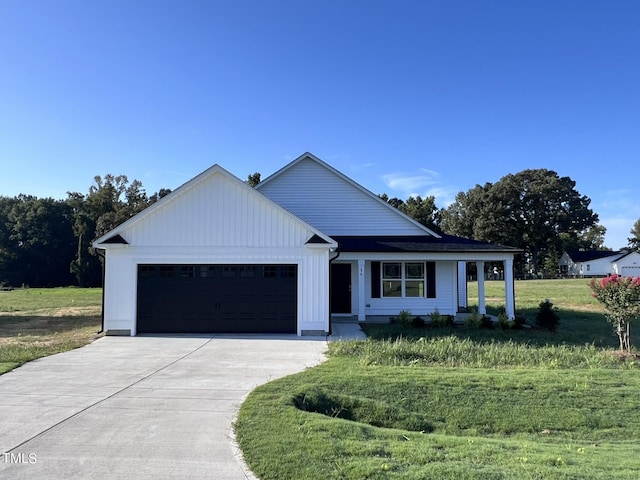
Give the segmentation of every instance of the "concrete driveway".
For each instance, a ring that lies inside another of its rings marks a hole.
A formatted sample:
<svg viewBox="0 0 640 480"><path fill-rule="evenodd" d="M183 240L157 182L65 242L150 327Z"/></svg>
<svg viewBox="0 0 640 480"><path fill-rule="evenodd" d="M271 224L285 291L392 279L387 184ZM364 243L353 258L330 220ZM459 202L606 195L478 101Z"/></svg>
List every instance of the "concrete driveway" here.
<svg viewBox="0 0 640 480"><path fill-rule="evenodd" d="M254 478L244 465L231 439L231 424L244 397L256 386L318 364L324 360L327 343L326 337L264 336L242 336L150 337L105 337L83 348L31 362L0 377L0 479L208 479L225 480Z"/></svg>

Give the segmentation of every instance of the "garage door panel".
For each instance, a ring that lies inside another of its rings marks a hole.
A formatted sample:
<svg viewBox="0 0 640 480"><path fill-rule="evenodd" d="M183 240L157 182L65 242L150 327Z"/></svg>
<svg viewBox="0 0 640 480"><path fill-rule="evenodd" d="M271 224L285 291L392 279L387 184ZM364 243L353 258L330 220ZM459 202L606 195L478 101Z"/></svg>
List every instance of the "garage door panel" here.
<svg viewBox="0 0 640 480"><path fill-rule="evenodd" d="M138 333L295 333L297 325L297 267L293 265L140 265L138 279Z"/></svg>

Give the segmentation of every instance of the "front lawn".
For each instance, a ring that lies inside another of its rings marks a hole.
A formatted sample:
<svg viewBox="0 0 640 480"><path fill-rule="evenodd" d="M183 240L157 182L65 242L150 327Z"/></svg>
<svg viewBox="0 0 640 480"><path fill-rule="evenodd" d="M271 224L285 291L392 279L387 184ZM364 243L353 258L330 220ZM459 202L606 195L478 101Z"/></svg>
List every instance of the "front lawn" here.
<svg viewBox="0 0 640 480"><path fill-rule="evenodd" d="M590 291L584 280L567 281L549 281L517 282L516 295L525 298L527 287L536 289L528 302L535 306L547 297L561 307L559 332L483 330L476 328L445 328L375 327L367 329L374 338L361 342L337 342L330 345L329 360L320 366L257 388L242 406L235 426L237 437L248 464L260 479L511 479L640 479L640 361L632 359L620 360L611 350L617 343L597 304L591 305ZM520 301L519 306L534 308Z"/></svg>
<svg viewBox="0 0 640 480"><path fill-rule="evenodd" d="M0 292L0 375L29 361L83 346L95 339L101 325L100 313L101 309L101 289L59 288L49 289L23 289Z"/></svg>

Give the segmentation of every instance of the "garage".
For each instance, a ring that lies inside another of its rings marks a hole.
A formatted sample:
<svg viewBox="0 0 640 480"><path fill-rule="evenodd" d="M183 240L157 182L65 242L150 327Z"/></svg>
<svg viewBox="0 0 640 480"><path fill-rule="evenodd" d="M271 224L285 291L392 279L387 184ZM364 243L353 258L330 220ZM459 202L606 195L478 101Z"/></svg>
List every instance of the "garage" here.
<svg viewBox="0 0 640 480"><path fill-rule="evenodd" d="M137 333L296 333L297 323L297 265L289 264L203 264L199 265L169 264L138 264L137 310Z"/></svg>

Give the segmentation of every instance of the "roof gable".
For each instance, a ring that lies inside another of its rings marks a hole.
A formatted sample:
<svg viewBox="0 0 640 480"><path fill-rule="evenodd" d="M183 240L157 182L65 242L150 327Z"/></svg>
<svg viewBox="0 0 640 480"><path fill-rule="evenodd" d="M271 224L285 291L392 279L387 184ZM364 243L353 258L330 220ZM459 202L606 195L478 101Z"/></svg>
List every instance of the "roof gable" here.
<svg viewBox="0 0 640 480"><path fill-rule="evenodd" d="M622 255L614 261L618 263L623 262L640 262L640 253L636 251L629 251L627 252L619 252L623 254Z"/></svg>
<svg viewBox="0 0 640 480"><path fill-rule="evenodd" d="M309 153L305 153L258 184L257 189L304 220L330 235L429 235L439 239L439 235L398 210L336 169Z"/></svg>
<svg viewBox="0 0 640 480"><path fill-rule="evenodd" d="M314 237L324 240L327 247L336 247L335 242L323 233L294 215L234 176L218 165L214 165L154 204L95 241L93 245L99 248L113 247L112 239L118 236L132 246L161 246L200 247L223 246L244 247L301 246Z"/></svg>
<svg viewBox="0 0 640 480"><path fill-rule="evenodd" d="M597 260L609 257L613 257L610 260L612 261L619 257L624 253L617 251L594 250L586 251L575 251L566 251L567 254L574 263L584 262Z"/></svg>

